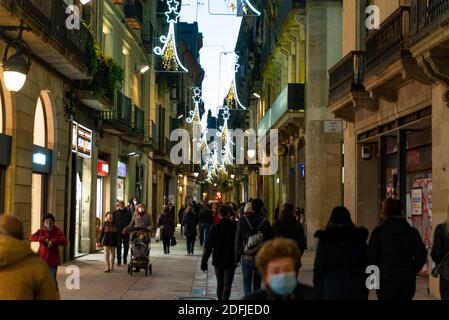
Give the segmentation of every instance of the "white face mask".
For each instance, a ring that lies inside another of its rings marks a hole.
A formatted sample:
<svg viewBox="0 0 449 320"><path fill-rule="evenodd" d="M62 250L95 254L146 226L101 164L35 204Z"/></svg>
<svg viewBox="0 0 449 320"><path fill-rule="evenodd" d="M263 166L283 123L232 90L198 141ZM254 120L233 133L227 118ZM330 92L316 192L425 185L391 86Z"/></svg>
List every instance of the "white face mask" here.
<svg viewBox="0 0 449 320"><path fill-rule="evenodd" d="M133 201L134 205L137 205L139 203L137 202L139 201L135 200Z"/></svg>
<svg viewBox="0 0 449 320"><path fill-rule="evenodd" d="M52 225L47 223L44 223L44 227L49 230L53 229L52 228Z"/></svg>

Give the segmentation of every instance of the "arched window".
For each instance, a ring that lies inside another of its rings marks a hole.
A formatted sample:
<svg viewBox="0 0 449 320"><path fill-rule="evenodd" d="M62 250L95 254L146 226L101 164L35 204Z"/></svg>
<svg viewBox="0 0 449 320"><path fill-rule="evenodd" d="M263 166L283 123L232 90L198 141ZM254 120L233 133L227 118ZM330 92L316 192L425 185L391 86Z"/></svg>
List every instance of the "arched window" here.
<svg viewBox="0 0 449 320"><path fill-rule="evenodd" d="M40 147L46 148L47 146L47 121L43 103L41 96L38 100L36 107L34 123L33 144Z"/></svg>

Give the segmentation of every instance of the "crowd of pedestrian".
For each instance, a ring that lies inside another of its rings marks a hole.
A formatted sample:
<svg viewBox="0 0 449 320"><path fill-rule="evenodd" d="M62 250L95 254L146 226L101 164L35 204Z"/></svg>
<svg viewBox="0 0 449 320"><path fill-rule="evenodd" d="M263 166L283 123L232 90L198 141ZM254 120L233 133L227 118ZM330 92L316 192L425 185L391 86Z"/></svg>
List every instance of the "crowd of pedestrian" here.
<svg viewBox="0 0 449 320"><path fill-rule="evenodd" d="M186 239L187 255L193 255L197 237L204 248L200 268L205 272L209 270L208 263L211 256L217 282L217 299L230 300L236 268L241 267L243 276L244 300L367 300L369 295L367 284L367 266L376 266L379 270L376 291L379 300L412 300L416 291L416 277L426 263L428 254L419 232L407 222L402 201L388 198L382 205L383 221L369 234L367 229L355 225L348 210L342 206L333 209L326 227L315 232L317 243L313 272L313 287L299 282L302 256L307 248L307 239L303 223L305 216L303 211L288 203L280 207L274 221L270 221L263 200L252 199L246 203L237 204L231 203L192 203L178 212L178 221L182 227L182 233ZM22 223L13 216L0 216L0 299L58 299L57 270L60 264L59 247L66 245L67 241L63 233L55 224L55 217L50 213L42 218L42 227L28 237L29 241L39 243L38 258L24 239ZM116 266L128 263L130 235L134 229L152 231L156 227L156 241L162 241L165 254L170 254L170 247L176 245L175 231L176 227L175 206L170 202L166 203L155 224L145 205L136 198L126 204L118 200L115 212L106 212L99 237L99 245L104 248L105 272L113 272ZM441 223L435 230L431 256L435 264L432 275L439 276L441 298L449 301L449 223Z"/></svg>

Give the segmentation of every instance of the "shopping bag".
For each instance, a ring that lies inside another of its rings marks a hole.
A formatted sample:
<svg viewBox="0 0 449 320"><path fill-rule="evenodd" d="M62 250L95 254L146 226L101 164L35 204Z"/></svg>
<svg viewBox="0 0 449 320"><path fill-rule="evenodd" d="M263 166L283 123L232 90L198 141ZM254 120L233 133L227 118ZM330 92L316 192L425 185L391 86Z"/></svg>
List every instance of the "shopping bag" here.
<svg viewBox="0 0 449 320"><path fill-rule="evenodd" d="M159 228L158 227L156 233L155 238L156 242L159 242L161 239L161 229Z"/></svg>

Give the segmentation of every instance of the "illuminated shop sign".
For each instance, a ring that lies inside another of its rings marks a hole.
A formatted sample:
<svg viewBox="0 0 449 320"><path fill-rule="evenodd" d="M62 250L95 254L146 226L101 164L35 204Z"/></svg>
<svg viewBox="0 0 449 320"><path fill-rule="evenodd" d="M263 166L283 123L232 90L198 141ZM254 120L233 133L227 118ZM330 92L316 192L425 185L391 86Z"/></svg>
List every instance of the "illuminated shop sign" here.
<svg viewBox="0 0 449 320"><path fill-rule="evenodd" d="M118 161L118 176L121 177L126 177L127 173L127 165L125 163Z"/></svg>
<svg viewBox="0 0 449 320"><path fill-rule="evenodd" d="M52 155L53 155L52 151L47 149L35 146L34 145L32 156L32 168L33 172L40 173L49 174L51 173L52 165Z"/></svg>
<svg viewBox="0 0 449 320"><path fill-rule="evenodd" d="M73 121L72 132L72 152L76 153L80 156L86 158L91 158L92 154L92 130L88 129L85 127Z"/></svg>
<svg viewBox="0 0 449 320"><path fill-rule="evenodd" d="M98 176L105 177L109 174L109 164L107 162L100 160L98 162Z"/></svg>

